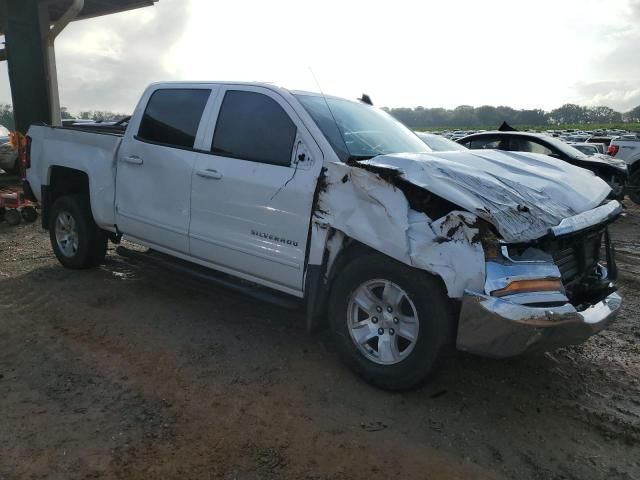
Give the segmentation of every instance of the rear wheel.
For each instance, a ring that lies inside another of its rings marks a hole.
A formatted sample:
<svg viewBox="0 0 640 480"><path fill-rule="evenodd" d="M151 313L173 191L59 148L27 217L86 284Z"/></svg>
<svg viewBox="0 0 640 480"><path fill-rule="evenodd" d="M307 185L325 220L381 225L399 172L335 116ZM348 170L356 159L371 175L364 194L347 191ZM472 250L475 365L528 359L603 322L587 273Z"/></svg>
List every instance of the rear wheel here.
<svg viewBox="0 0 640 480"><path fill-rule="evenodd" d="M91 213L89 199L84 195L70 195L58 198L52 206L49 225L50 240L55 254L58 259L65 267L73 269L85 269L99 265L105 258L107 246L107 235L96 225Z"/></svg>
<svg viewBox="0 0 640 480"><path fill-rule="evenodd" d="M628 195L631 200L636 204L640 205L640 168L630 176L628 183Z"/></svg>
<svg viewBox="0 0 640 480"><path fill-rule="evenodd" d="M432 276L377 253L371 253L355 259L341 271L332 289L330 308L330 321L339 351L348 365L368 382L385 389L402 390L417 386L435 372L452 343L455 321L453 309L440 280Z"/></svg>

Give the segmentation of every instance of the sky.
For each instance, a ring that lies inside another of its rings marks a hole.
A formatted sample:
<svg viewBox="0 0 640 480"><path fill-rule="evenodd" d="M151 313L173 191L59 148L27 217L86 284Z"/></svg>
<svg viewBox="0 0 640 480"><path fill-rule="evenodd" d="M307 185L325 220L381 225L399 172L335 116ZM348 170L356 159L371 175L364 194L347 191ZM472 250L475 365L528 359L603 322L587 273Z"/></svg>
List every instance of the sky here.
<svg viewBox="0 0 640 480"><path fill-rule="evenodd" d="M548 111L568 102L586 105L605 105L624 112L640 104L640 0L483 0L414 1L304 0L161 0L153 7L72 23L56 41L61 104L76 113L82 110L107 110L130 114L144 88L151 82L167 80L226 80L271 82L293 89L303 89L352 98L368 93L376 105L391 107L455 107L459 105L508 105L515 108L542 108ZM0 103L11 103L6 61L0 67Z"/></svg>

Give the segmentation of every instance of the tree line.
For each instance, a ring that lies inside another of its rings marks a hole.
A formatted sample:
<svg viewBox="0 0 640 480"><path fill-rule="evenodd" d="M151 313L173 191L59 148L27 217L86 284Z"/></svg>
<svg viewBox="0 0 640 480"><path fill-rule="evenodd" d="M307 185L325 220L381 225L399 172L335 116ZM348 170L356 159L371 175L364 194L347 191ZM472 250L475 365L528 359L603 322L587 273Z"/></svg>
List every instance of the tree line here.
<svg viewBox="0 0 640 480"><path fill-rule="evenodd" d="M618 112L608 107L601 106L593 107L587 107L574 104L566 104L561 107L547 112L541 109L525 109L517 110L507 106L483 106L477 107L462 105L453 109L416 107L412 108L383 108L410 128L441 127L478 127L497 126L505 121L513 125L544 126L556 126L572 124L601 124L627 122L640 122L640 105L625 113ZM98 121L116 121L127 115L108 111L82 111L75 115L71 114L66 107L62 107L62 119L70 119L74 118ZM15 128L12 106L3 103L0 107L0 123L11 131Z"/></svg>
<svg viewBox="0 0 640 480"><path fill-rule="evenodd" d="M416 107L412 108L383 108L388 112L410 128L437 127L475 127L498 126L504 121L513 125L544 126L556 126L574 124L604 124L626 122L640 122L640 105L628 112L622 113L605 106L587 107L574 104L566 104L548 112L541 109L523 109L519 110L506 106L483 106L477 107L462 105L453 109Z"/></svg>

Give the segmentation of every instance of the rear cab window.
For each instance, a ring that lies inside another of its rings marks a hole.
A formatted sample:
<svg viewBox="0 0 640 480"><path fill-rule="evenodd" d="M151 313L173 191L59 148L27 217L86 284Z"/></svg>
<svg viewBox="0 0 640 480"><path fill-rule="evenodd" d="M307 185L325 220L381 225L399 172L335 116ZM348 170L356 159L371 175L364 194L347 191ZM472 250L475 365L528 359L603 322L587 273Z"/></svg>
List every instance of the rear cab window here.
<svg viewBox="0 0 640 480"><path fill-rule="evenodd" d="M211 92L209 89L159 89L152 94L148 102L140 124L136 139L142 141L168 146L182 148L193 148L202 116Z"/></svg>
<svg viewBox="0 0 640 480"><path fill-rule="evenodd" d="M284 166L291 166L292 152L297 133L297 128L289 116L279 104L269 96L256 92L236 90L228 90L224 97L217 120L210 152L216 155L268 164Z"/></svg>

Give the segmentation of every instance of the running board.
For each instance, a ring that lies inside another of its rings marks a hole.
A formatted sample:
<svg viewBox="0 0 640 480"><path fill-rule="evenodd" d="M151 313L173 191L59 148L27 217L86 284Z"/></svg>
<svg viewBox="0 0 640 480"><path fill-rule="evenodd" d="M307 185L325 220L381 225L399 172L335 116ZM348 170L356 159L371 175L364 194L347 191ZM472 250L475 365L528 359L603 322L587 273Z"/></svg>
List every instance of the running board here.
<svg viewBox="0 0 640 480"><path fill-rule="evenodd" d="M257 299L289 309L299 309L302 305L302 301L288 295L260 285L242 280L232 276L183 260L155 251L142 252L136 251L120 246L115 250L119 255L128 259L140 261L190 277L197 281L227 288L247 295Z"/></svg>

